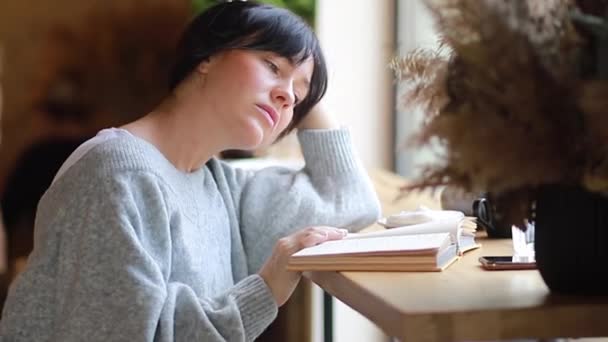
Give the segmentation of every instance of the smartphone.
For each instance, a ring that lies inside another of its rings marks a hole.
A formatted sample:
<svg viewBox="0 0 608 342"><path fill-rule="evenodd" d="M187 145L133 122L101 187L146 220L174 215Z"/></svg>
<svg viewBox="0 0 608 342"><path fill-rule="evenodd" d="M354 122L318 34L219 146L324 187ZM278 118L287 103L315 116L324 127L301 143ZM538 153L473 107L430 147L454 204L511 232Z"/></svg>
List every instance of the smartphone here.
<svg viewBox="0 0 608 342"><path fill-rule="evenodd" d="M479 261L484 269L489 270L522 270L535 269L536 265L535 261L528 262L526 261L514 261L513 256L484 256L479 258Z"/></svg>

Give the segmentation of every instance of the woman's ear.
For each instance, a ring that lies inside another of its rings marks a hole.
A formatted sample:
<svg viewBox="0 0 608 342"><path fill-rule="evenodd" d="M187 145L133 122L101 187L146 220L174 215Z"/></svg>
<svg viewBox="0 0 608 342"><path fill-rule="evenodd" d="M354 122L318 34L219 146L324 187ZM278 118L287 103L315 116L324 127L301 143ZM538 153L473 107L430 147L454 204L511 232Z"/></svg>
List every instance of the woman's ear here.
<svg viewBox="0 0 608 342"><path fill-rule="evenodd" d="M200 75L205 75L208 73L211 62L211 58L209 57L207 58L206 58L199 63L196 69L197 73L202 74Z"/></svg>

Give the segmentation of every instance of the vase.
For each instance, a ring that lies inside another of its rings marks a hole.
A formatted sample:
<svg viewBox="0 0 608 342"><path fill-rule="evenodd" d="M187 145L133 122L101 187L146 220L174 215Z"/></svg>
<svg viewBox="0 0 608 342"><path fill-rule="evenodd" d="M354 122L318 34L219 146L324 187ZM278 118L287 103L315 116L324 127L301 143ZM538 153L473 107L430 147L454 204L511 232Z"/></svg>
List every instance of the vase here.
<svg viewBox="0 0 608 342"><path fill-rule="evenodd" d="M535 246L537 266L543 279L552 292L583 295L603 295L608 294L608 198L596 193L591 193L579 187L558 185L541 187L536 195L535 217Z"/></svg>

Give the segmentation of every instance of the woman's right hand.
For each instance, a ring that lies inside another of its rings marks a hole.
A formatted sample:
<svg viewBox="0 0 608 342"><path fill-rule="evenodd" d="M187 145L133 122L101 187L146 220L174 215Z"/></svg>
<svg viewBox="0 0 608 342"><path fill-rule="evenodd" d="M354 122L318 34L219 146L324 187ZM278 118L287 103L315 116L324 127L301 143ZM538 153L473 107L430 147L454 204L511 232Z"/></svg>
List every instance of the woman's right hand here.
<svg viewBox="0 0 608 342"><path fill-rule="evenodd" d="M278 306L282 306L289 298L295 289L301 277L301 272L287 271L287 266L290 256L304 248L313 246L329 240L337 240L341 239L347 235L347 230L332 227L322 226L316 226L303 229L281 239L275 244L272 254L267 260L258 273L264 280L269 287L276 301Z"/></svg>

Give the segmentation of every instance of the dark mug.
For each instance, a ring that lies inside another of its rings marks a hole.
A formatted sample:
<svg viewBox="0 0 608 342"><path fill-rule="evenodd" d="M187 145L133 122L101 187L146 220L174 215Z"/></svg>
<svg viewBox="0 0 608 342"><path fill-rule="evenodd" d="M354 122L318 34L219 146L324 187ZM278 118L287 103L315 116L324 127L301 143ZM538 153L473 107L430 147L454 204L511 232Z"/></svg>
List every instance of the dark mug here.
<svg viewBox="0 0 608 342"><path fill-rule="evenodd" d="M484 198L479 198L473 201L473 214L476 218L478 226L479 226L486 230L488 237L493 238L512 238L511 226L504 218L502 213L496 207L488 197L482 197Z"/></svg>

